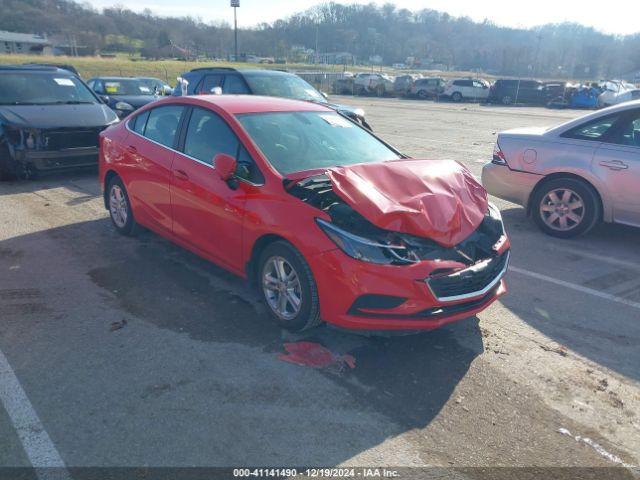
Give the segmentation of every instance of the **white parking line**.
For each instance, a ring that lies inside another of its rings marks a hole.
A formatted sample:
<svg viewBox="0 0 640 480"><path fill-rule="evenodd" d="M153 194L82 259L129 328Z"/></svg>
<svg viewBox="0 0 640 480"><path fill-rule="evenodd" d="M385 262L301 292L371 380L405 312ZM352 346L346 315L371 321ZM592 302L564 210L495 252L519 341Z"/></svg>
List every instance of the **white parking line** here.
<svg viewBox="0 0 640 480"><path fill-rule="evenodd" d="M510 271L533 278L551 283L571 289L580 292L621 304L640 310L640 303L610 294L569 282L544 275L512 266L510 266L508 271Z"/></svg>
<svg viewBox="0 0 640 480"><path fill-rule="evenodd" d="M70 479L71 477L62 459L36 413L27 396L3 352L0 349L0 401L8 414L31 464L35 469L37 475L40 480L51 479Z"/></svg>

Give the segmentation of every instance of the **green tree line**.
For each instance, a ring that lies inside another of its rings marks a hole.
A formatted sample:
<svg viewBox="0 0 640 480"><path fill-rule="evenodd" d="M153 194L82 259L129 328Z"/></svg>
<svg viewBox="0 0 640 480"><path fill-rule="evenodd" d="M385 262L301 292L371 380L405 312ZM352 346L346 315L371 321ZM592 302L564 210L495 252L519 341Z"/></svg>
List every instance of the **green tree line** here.
<svg viewBox="0 0 640 480"><path fill-rule="evenodd" d="M331 2L271 23L266 23L240 31L240 51L245 53L290 60L295 46L314 50L317 42L319 52L350 52L363 64L375 56L380 56L385 64L404 63L409 56L460 70L476 70L501 75L590 78L613 77L640 69L640 34L624 36L609 35L591 28L572 23L550 24L530 29L509 28L497 25L489 21L479 22L428 9L413 11L397 8L393 5L350 5ZM157 58L183 55L225 58L233 52L233 32L229 24L222 22L206 23L197 17L198 12L184 12L192 15L179 18L157 17L150 11L136 13L123 7L107 8L100 12L87 5L67 0L0 0L0 29L4 30L71 37L91 52L110 51L127 51Z"/></svg>

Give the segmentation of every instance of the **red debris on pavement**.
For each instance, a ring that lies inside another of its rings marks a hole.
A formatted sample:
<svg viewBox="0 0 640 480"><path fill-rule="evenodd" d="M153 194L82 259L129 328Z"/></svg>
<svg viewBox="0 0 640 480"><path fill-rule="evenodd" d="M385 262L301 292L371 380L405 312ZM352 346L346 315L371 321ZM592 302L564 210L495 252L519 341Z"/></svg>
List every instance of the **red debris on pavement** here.
<svg viewBox="0 0 640 480"><path fill-rule="evenodd" d="M294 343L285 343L284 347L288 354L282 353L278 355L278 359L303 366L309 366L315 368L322 368L332 365L336 365L343 367L346 363L351 369L355 368L355 358L347 354L335 354L320 344L313 342L302 341Z"/></svg>

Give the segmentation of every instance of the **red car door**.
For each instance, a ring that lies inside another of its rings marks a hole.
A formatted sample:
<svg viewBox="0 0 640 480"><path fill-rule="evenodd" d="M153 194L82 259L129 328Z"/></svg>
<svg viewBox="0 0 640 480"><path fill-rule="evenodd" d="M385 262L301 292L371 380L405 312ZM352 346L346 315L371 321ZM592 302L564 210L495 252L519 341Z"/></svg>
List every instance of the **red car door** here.
<svg viewBox="0 0 640 480"><path fill-rule="evenodd" d="M172 217L170 195L171 167L174 157L174 147L181 116L185 109L183 106L167 105L149 110L131 119L128 125L130 132L125 141L128 160L126 164L127 171L124 175L128 182L127 187L132 207L139 222L150 227L171 232L172 226Z"/></svg>
<svg viewBox="0 0 640 480"><path fill-rule="evenodd" d="M243 270L242 245L242 226L246 196L256 187L242 181L237 182L234 189L217 175L213 165L213 158L219 153L225 153L235 157L248 155L231 129L222 118L212 111L198 107L194 107L186 126L181 153L176 153L172 168L171 191L174 235L212 260L232 270L239 272Z"/></svg>

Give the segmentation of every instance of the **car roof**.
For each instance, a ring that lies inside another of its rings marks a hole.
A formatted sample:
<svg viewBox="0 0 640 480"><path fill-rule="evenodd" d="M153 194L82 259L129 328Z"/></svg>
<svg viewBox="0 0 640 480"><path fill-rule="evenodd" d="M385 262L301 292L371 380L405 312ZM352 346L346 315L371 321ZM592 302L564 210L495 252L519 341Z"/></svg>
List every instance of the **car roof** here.
<svg viewBox="0 0 640 480"><path fill-rule="evenodd" d="M107 80L111 81L130 80L138 80L141 78L137 77L128 77L108 76L97 76L99 77L94 77L89 80Z"/></svg>
<svg viewBox="0 0 640 480"><path fill-rule="evenodd" d="M252 74L261 74L273 76L285 76L296 75L293 73L280 70L262 69L238 69L227 67L202 67L200 68L192 69L189 73L223 73L227 72L229 73Z"/></svg>
<svg viewBox="0 0 640 480"><path fill-rule="evenodd" d="M176 97L170 97L183 100L179 103L204 104L208 104L216 106L232 114L272 112L316 111L321 112L334 112L330 108L311 102L274 97L251 95L197 95L199 96Z"/></svg>
<svg viewBox="0 0 640 480"><path fill-rule="evenodd" d="M31 73L36 72L41 72L54 73L60 75L76 76L72 71L60 68L54 66L42 65L0 65L0 72L4 71L7 72L27 72Z"/></svg>

